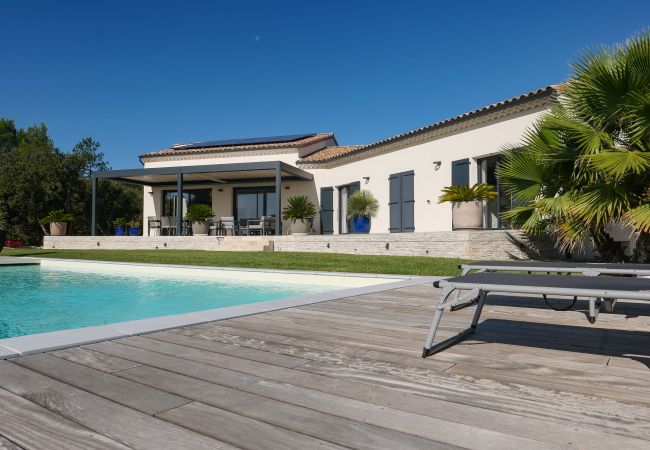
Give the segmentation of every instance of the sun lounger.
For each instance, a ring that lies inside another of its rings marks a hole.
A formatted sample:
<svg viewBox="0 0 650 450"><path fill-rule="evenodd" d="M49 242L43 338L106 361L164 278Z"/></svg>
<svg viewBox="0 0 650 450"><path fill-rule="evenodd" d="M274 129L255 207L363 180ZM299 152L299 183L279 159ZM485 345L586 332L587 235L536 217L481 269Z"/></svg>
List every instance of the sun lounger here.
<svg viewBox="0 0 650 450"><path fill-rule="evenodd" d="M588 276L613 275L644 276L650 276L650 264L595 263L563 262L508 261L480 261L459 265L458 268L462 270L462 276L474 271L483 272L521 271L532 273L540 273L564 275L577 274ZM455 311L475 304L479 300L471 294L462 296L460 292L451 304L450 310ZM603 310L612 312L615 301L603 303Z"/></svg>
<svg viewBox="0 0 650 450"><path fill-rule="evenodd" d="M462 271L462 275L465 275L471 271L486 271L490 272L497 271L518 271L535 272L556 273L580 273L587 276L610 275L619 275L650 276L650 264L599 263L557 262L513 261L479 261L466 264L462 264L458 266Z"/></svg>
<svg viewBox="0 0 650 450"><path fill-rule="evenodd" d="M650 301L650 280L643 278L617 277L598 277L514 274L494 273L474 273L449 279L434 282L434 286L442 289L422 355L424 357L434 354L458 343L474 332L477 326L487 295L494 292L503 293L549 295L584 297L589 299L589 320L593 324L597 317L600 303L606 298ZM468 290L478 297L477 307L470 327L457 335L433 346L433 342L449 297L455 290Z"/></svg>

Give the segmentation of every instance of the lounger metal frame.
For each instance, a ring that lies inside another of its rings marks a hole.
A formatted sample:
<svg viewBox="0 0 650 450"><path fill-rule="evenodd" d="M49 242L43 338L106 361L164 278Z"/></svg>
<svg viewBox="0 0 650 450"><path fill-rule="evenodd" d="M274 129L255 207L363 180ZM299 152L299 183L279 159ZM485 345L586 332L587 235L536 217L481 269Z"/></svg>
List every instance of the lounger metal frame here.
<svg viewBox="0 0 650 450"><path fill-rule="evenodd" d="M593 316L595 321L599 305L603 298L610 298L632 300L641 300L650 301L650 291L629 291L594 289L572 289L568 293L566 288L532 286L516 285L464 283L460 281L441 280L434 282L434 286L442 288L439 300L425 344L422 355L423 358L446 349L462 341L475 332L478 324L487 295L492 292L522 294L554 295L565 296L589 297L589 314ZM456 335L433 346L433 342L450 295L457 290L468 290L477 296L477 306L470 327Z"/></svg>

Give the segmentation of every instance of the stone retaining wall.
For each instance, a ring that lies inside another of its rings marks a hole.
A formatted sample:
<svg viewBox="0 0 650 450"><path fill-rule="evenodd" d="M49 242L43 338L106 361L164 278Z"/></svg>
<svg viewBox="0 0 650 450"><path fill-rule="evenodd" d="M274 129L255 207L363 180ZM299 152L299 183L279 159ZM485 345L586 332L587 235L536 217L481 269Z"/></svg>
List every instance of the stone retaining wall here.
<svg viewBox="0 0 650 450"><path fill-rule="evenodd" d="M272 244L269 236L261 237L255 236L247 237L231 236L220 238L213 236L44 236L43 248L70 249L101 249L134 250L168 249L187 250L232 251L263 251L272 249Z"/></svg>
<svg viewBox="0 0 650 450"><path fill-rule="evenodd" d="M171 249L225 251L259 251L343 253L350 254L448 257L468 259L555 259L563 257L554 249L550 239L533 241L520 232L500 230L472 231L463 231L459 231L395 234L280 236L249 237L229 236L218 238L214 236L153 236L149 237L85 236L48 236L44 238L44 248L70 249Z"/></svg>
<svg viewBox="0 0 650 450"><path fill-rule="evenodd" d="M415 233L351 235L322 235L274 237L274 250L284 252L316 252L358 254L447 257L454 257L466 259L497 259L501 260L512 259L554 259L562 257L554 248L550 239L533 241L520 232L500 230L473 231L457 230L458 231Z"/></svg>

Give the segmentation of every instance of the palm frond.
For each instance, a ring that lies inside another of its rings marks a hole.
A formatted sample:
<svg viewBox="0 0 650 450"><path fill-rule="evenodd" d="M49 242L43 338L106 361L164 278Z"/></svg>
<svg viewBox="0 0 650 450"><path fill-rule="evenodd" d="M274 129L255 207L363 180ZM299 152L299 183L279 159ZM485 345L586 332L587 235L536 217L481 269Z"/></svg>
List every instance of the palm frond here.
<svg viewBox="0 0 650 450"><path fill-rule="evenodd" d="M644 232L650 232L650 204L647 203L632 209L627 213L627 217L636 230Z"/></svg>
<svg viewBox="0 0 650 450"><path fill-rule="evenodd" d="M650 152L645 152L621 150L617 151L606 151L595 154L582 156L590 165L590 166L604 173L609 176L619 179L628 174L640 174L650 169Z"/></svg>
<svg viewBox="0 0 650 450"><path fill-rule="evenodd" d="M593 224L598 227L603 227L622 219L630 208L634 201L634 195L625 186L612 184L602 184L590 187L578 196L572 207L572 214L581 218L584 222Z"/></svg>
<svg viewBox="0 0 650 450"><path fill-rule="evenodd" d="M479 183L470 187L461 185L450 186L442 188L442 194L439 196L438 203L451 202L480 201L490 200L496 198L497 194L493 186L483 183Z"/></svg>

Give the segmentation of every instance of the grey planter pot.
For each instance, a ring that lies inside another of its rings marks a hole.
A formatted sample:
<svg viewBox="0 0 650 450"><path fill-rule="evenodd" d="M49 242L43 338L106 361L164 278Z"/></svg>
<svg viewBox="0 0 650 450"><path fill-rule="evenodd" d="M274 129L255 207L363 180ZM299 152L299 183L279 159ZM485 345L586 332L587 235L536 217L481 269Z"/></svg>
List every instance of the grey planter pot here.
<svg viewBox="0 0 650 450"><path fill-rule="evenodd" d="M208 236L209 226L207 219L206 221L198 221L192 222L192 234L195 236Z"/></svg>
<svg viewBox="0 0 650 450"><path fill-rule="evenodd" d="M459 202L453 204L452 213L452 225L454 229L478 229L482 228L483 220L483 203L479 201L470 201L468 202Z"/></svg>
<svg viewBox="0 0 650 450"><path fill-rule="evenodd" d="M292 222L290 230L291 235L307 235L308 228L308 224L307 219L299 219Z"/></svg>

